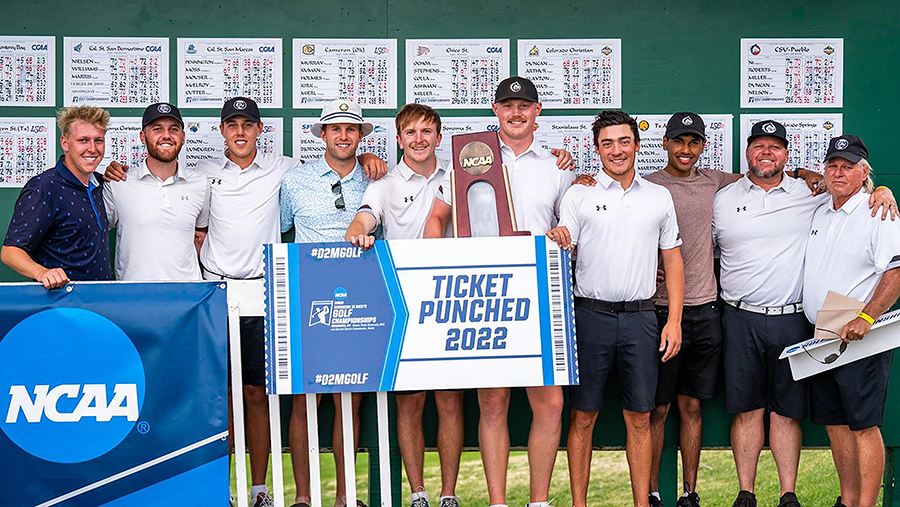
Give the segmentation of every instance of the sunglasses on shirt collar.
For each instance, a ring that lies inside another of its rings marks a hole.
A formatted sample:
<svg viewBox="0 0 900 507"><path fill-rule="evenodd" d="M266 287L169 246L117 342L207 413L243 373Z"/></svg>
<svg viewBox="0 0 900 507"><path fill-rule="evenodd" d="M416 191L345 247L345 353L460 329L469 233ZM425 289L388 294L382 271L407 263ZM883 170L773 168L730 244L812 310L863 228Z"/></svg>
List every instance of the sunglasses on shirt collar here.
<svg viewBox="0 0 900 507"><path fill-rule="evenodd" d="M345 209L345 205L344 198L342 192L342 188L340 179L331 186L332 191L336 196L334 203L335 208L342 211Z"/></svg>

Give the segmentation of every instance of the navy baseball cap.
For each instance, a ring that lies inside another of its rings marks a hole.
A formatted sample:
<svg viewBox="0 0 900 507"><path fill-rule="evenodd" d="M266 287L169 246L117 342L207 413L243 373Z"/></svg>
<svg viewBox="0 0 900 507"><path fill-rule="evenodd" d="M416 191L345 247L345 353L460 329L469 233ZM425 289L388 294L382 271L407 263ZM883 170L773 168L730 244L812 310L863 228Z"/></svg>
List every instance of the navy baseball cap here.
<svg viewBox="0 0 900 507"><path fill-rule="evenodd" d="M163 102L148 105L144 111L142 117L142 129L156 120L163 117L170 117L176 120L184 128L184 123L182 117L178 108L171 104Z"/></svg>
<svg viewBox="0 0 900 507"><path fill-rule="evenodd" d="M494 103L498 103L505 100L512 99L521 99L533 102L539 102L538 95L535 85L529 79L517 76L512 76L501 81L498 85L495 94Z"/></svg>
<svg viewBox="0 0 900 507"><path fill-rule="evenodd" d="M255 101L249 98L243 97L235 97L225 102L221 111L221 121L223 122L235 116L244 116L257 123L261 121L259 110Z"/></svg>
<svg viewBox="0 0 900 507"><path fill-rule="evenodd" d="M825 161L838 157L843 158L852 163L856 163L863 159L868 159L868 151L866 146L860 138L854 135L842 135L831 139L825 157Z"/></svg>
<svg viewBox="0 0 900 507"><path fill-rule="evenodd" d="M766 136L776 138L782 140L787 147L788 145L787 134L786 129L783 124L773 120L763 120L756 123L752 126L750 134L747 139L748 146L753 139Z"/></svg>
<svg viewBox="0 0 900 507"><path fill-rule="evenodd" d="M665 136L668 139L673 139L685 134L695 134L706 141L705 130L705 124L702 118L695 113L687 112L675 113L667 122Z"/></svg>

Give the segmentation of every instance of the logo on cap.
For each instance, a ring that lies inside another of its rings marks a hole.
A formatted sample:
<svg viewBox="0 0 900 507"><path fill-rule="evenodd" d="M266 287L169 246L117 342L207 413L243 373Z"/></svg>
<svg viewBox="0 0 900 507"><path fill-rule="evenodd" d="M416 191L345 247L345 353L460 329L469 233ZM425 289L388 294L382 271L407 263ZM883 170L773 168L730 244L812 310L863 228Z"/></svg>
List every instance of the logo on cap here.
<svg viewBox="0 0 900 507"><path fill-rule="evenodd" d="M767 123L762 126L762 130L767 133L771 134L776 132L777 131L777 127L772 123Z"/></svg>
<svg viewBox="0 0 900 507"><path fill-rule="evenodd" d="M349 104L342 102L339 106L340 111L345 112L349 110Z"/></svg>
<svg viewBox="0 0 900 507"><path fill-rule="evenodd" d="M157 109L160 113L166 114L171 112L171 107L167 104L160 104Z"/></svg>
<svg viewBox="0 0 900 507"><path fill-rule="evenodd" d="M517 81L515 81L510 84L509 88L512 92L517 93L522 90L521 89L521 84Z"/></svg>
<svg viewBox="0 0 900 507"><path fill-rule="evenodd" d="M685 116L682 120L682 124L686 126L689 126L693 124L693 121L691 117L689 116Z"/></svg>
<svg viewBox="0 0 900 507"><path fill-rule="evenodd" d="M247 103L243 100L236 100L233 104L234 109L238 110L242 110L246 109L247 105Z"/></svg>
<svg viewBox="0 0 900 507"><path fill-rule="evenodd" d="M836 141L835 146L836 150L842 150L846 149L849 145L849 143L846 139L842 138L841 138Z"/></svg>

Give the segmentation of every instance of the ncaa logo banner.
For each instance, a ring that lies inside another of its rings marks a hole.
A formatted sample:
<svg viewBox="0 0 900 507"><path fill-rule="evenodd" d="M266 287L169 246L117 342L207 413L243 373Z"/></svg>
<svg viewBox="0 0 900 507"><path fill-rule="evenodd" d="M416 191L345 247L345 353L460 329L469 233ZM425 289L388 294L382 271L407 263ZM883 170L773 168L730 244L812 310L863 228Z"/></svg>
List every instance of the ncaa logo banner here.
<svg viewBox="0 0 900 507"><path fill-rule="evenodd" d="M215 283L76 283L51 292L36 284L0 284L0 457L0 482L6 495L2 505L23 506L227 505L229 468L227 438L226 353L227 326L226 291Z"/></svg>
<svg viewBox="0 0 900 507"><path fill-rule="evenodd" d="M267 392L278 394L382 391L517 386L568 385L578 383L570 254L542 236L524 237L378 241L368 252L345 243L277 244L265 245Z"/></svg>

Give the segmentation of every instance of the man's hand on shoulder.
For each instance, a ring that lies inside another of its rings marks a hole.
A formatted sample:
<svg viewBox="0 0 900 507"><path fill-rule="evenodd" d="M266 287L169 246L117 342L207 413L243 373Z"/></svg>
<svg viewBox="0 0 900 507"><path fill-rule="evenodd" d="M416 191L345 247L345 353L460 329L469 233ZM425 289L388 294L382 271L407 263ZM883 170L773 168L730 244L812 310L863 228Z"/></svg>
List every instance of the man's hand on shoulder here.
<svg viewBox="0 0 900 507"><path fill-rule="evenodd" d="M597 182L593 175L587 174L579 174L572 183L572 185L577 185L575 184L591 187L596 186Z"/></svg>
<svg viewBox="0 0 900 507"><path fill-rule="evenodd" d="M890 189L884 185L876 188L869 198L869 206L872 210L872 216L875 217L880 209L882 214L881 219L886 220L889 211L893 222L897 218L898 210L897 203Z"/></svg>
<svg viewBox="0 0 900 507"><path fill-rule="evenodd" d="M387 162L381 159L377 156L371 153L364 153L358 156L358 161L362 166L367 177L371 180L377 180L384 176L388 171L388 167Z"/></svg>
<svg viewBox="0 0 900 507"><path fill-rule="evenodd" d="M70 280L64 270L60 268L51 268L46 270L39 274L36 280L49 290L59 288L67 284Z"/></svg>
<svg viewBox="0 0 900 507"><path fill-rule="evenodd" d="M553 156L557 157L557 165L559 169L566 170L575 170L575 163L573 158L570 153L566 150L562 148L551 148L550 151Z"/></svg>
<svg viewBox="0 0 900 507"><path fill-rule="evenodd" d="M112 161L107 167L102 176L104 181L123 181L127 179L127 171L129 170L129 166L119 164L118 162Z"/></svg>

